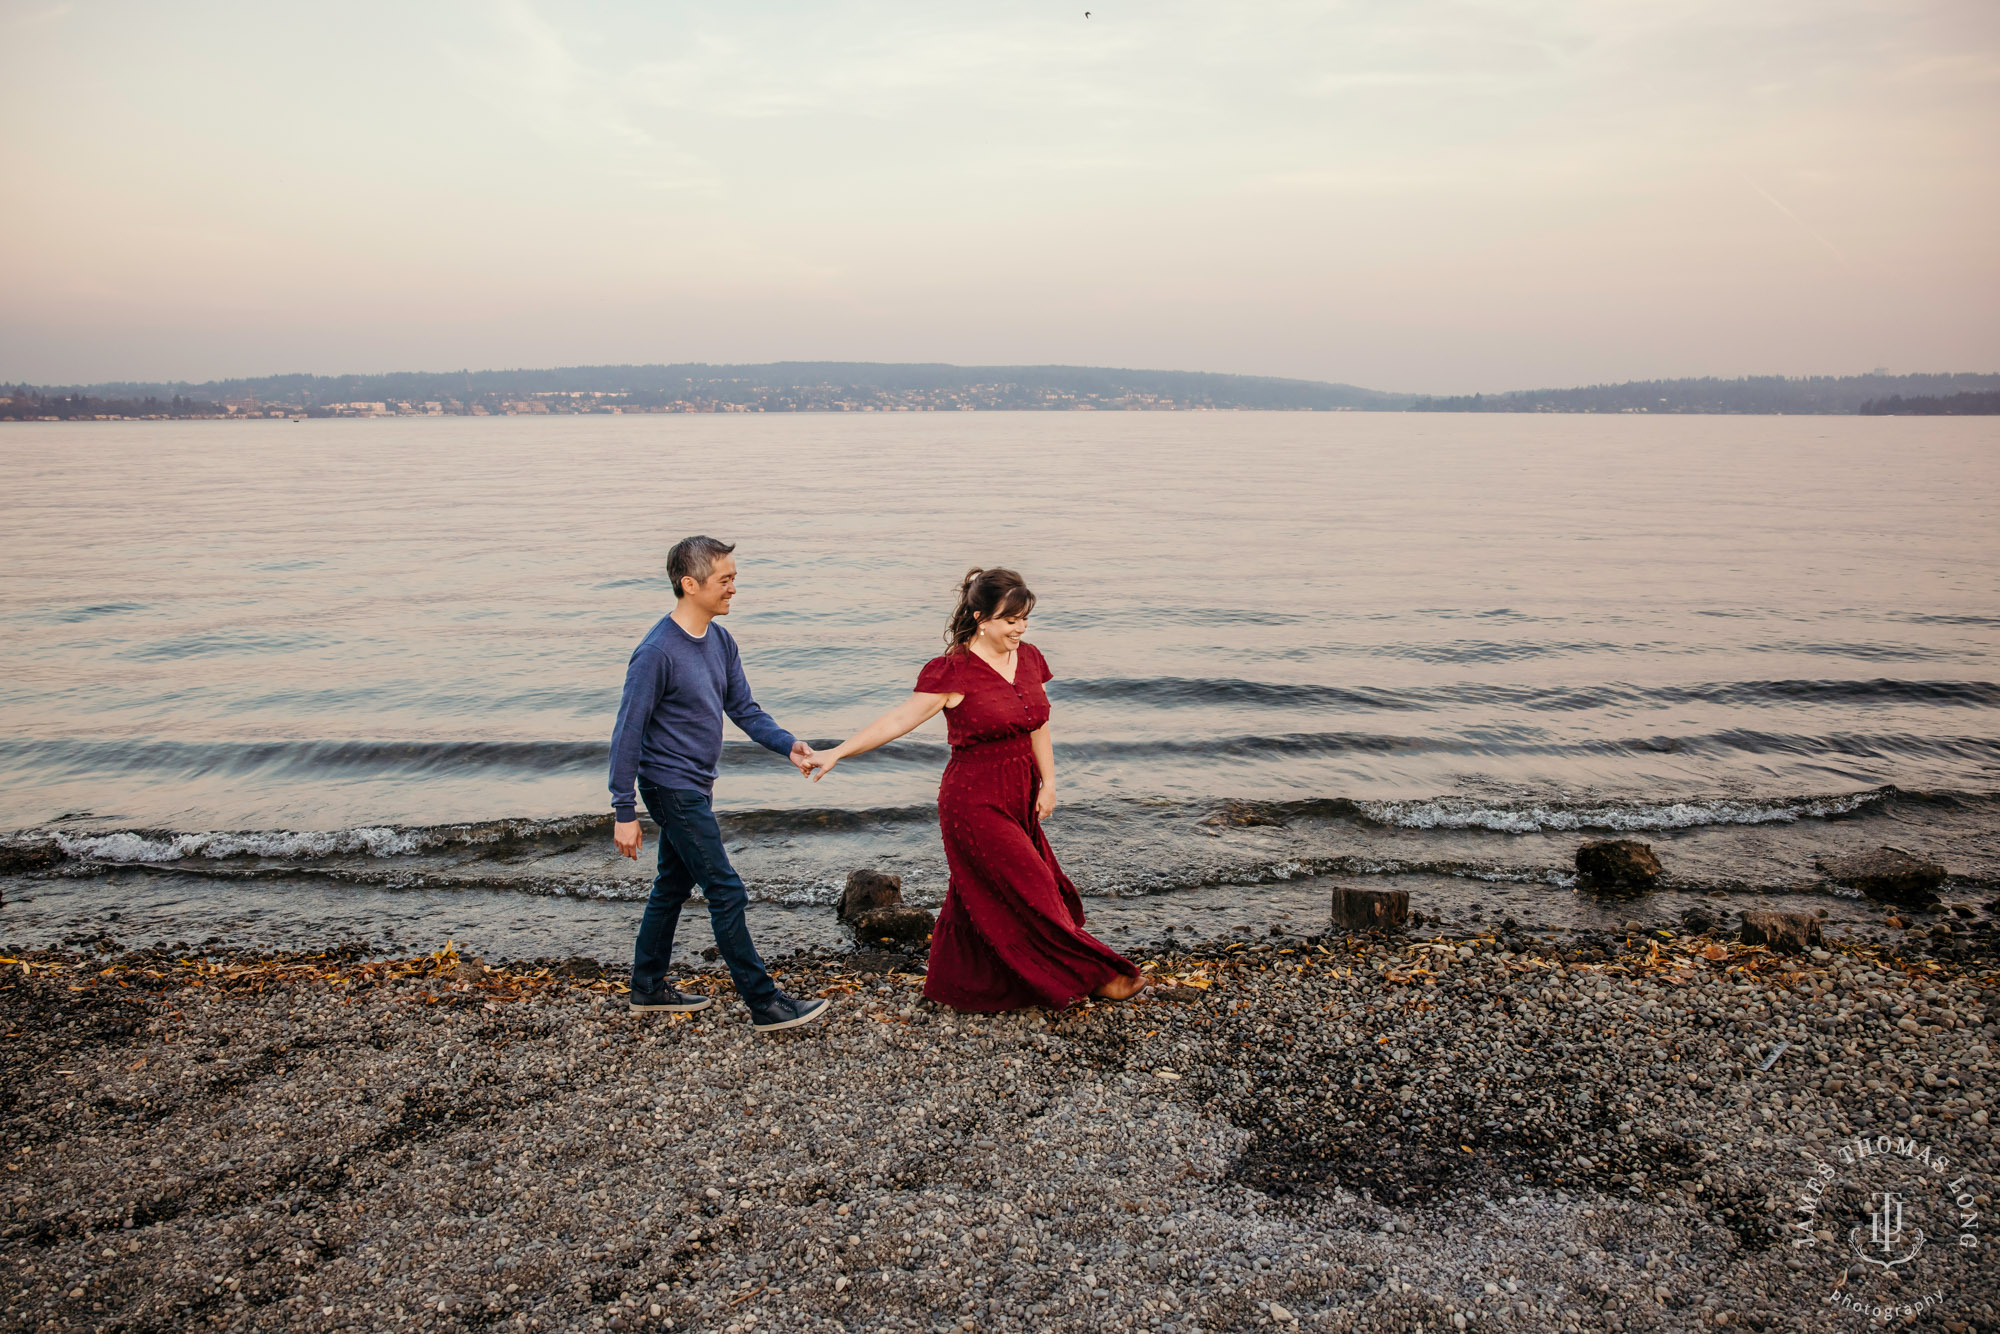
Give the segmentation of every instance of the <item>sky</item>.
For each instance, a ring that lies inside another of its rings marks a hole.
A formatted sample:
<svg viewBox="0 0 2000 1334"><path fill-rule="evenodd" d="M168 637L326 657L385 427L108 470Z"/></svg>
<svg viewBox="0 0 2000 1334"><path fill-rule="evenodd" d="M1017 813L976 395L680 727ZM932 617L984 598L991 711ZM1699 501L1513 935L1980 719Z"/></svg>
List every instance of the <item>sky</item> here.
<svg viewBox="0 0 2000 1334"><path fill-rule="evenodd" d="M1081 364L1297 376L1413 392L1475 392L1672 376L2000 369L2000 3L1978 0L1358 0L1344 3L842 3L530 3L525 0L343 0L343 4L0 2L0 380L45 383L615 363L805 359Z"/></svg>

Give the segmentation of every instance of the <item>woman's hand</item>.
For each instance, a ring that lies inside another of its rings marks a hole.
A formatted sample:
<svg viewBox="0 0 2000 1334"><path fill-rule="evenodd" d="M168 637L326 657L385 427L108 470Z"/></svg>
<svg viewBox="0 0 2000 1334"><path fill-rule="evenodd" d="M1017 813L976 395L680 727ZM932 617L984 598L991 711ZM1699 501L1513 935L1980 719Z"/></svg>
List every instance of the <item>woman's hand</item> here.
<svg viewBox="0 0 2000 1334"><path fill-rule="evenodd" d="M1057 805L1054 785L1051 781L1043 781L1035 801L1035 815L1038 820L1048 819Z"/></svg>
<svg viewBox="0 0 2000 1334"><path fill-rule="evenodd" d="M816 782L832 770L842 758L866 753L899 738L936 715L948 699L945 694L914 692L909 700L883 714L834 749L793 758L803 775Z"/></svg>

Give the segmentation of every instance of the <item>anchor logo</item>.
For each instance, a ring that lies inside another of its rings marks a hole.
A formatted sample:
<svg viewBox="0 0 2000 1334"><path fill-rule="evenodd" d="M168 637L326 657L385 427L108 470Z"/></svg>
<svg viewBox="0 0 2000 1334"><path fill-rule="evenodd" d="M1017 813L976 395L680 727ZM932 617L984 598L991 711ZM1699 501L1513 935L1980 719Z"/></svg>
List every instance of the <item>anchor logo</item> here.
<svg viewBox="0 0 2000 1334"><path fill-rule="evenodd" d="M1907 1264L1919 1252L1925 1238L1921 1228L1906 1228L1904 1221L1904 1197L1894 1191L1884 1191L1879 1198L1879 1207L1869 1212L1870 1226L1868 1238L1864 1243L1859 1226L1850 1230L1850 1241L1857 1257L1866 1263L1885 1268ZM1907 1236L1911 1238L1906 1253L1896 1253Z"/></svg>

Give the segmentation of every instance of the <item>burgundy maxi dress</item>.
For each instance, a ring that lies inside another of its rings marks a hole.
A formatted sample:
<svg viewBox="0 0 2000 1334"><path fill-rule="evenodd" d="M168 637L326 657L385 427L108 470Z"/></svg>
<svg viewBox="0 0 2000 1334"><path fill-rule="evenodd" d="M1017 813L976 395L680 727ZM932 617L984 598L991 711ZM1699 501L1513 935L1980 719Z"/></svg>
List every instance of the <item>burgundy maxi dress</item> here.
<svg viewBox="0 0 2000 1334"><path fill-rule="evenodd" d="M961 1011L992 1012L1033 1006L1064 1007L1118 975L1137 976L1137 967L1083 930L1084 916L1077 890L1058 865L1033 809L1041 783L1029 735L1048 721L1051 710L1043 685L1052 675L1039 650L1024 642L1018 648L1015 680L1011 683L971 650L958 650L927 663L914 687L919 692L963 695L961 702L946 712L952 756L940 783L939 820L950 872L950 885L933 932L925 997Z"/></svg>

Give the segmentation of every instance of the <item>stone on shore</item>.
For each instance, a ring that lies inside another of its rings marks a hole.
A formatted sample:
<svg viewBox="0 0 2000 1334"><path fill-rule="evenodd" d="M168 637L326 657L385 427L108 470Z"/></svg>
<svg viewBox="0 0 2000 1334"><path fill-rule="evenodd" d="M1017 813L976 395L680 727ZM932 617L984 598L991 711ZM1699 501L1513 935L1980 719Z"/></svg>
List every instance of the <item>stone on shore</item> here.
<svg viewBox="0 0 2000 1334"><path fill-rule="evenodd" d="M1718 924L1716 915L1704 907L1698 905L1683 912L1678 919L1684 932L1693 935L1703 935L1712 932Z"/></svg>
<svg viewBox="0 0 2000 1334"><path fill-rule="evenodd" d="M925 1000L916 975L855 976L848 952L773 959L787 991L831 999L829 1018L793 1036L755 1033L739 1006L633 1017L614 980L557 982L538 959L438 993L439 957L375 961L318 950L288 961L218 954L196 969L185 950L26 953L0 989L0 1031L12 1034L0 1136L9 1146L0 1245L10 1258L0 1329L466 1331L1008 1332L1309 1330L1486 1332L1864 1328L1818 1318L1813 1302L1844 1280L1858 1304L1944 1293L1925 1328L2000 1328L1985 1224L1964 1247L1948 1211L1903 1277L1853 1271L1848 1229L1868 1230L1871 1188L1835 1156L1858 1138L1935 1149L1985 1218L1999 1167L2000 1012L1991 960L1921 969L1850 936L1817 955L1783 955L1653 933L1605 961L1547 941L1506 948L1480 932L1458 940L1221 938L1158 955L1154 975L1209 985L1064 1010L965 1015ZM1818 1207L1834 1239L1818 1249L1779 1240L1815 1160L1843 1173ZM692 989L727 994L720 969L689 979Z"/></svg>
<svg viewBox="0 0 2000 1334"><path fill-rule="evenodd" d="M1922 859L1898 849L1884 846L1864 852L1820 860L1820 869L1834 882L1859 890L1871 898L1917 904L1933 896L1946 877L1945 867Z"/></svg>
<svg viewBox="0 0 2000 1334"><path fill-rule="evenodd" d="M1408 892L1404 890L1378 889L1336 885L1331 892L1331 915L1334 928L1338 930L1367 930L1388 931L1402 928L1409 920Z"/></svg>
<svg viewBox="0 0 2000 1334"><path fill-rule="evenodd" d="M1743 913L1742 942L1747 945L1764 945L1782 953L1801 953L1819 945L1822 939L1819 920L1812 914L1804 913L1749 910Z"/></svg>
<svg viewBox="0 0 2000 1334"><path fill-rule="evenodd" d="M1588 885L1598 888L1649 889L1662 873L1661 863L1648 844L1633 840L1590 841L1580 846L1575 855L1575 864L1580 875Z"/></svg>
<svg viewBox="0 0 2000 1334"><path fill-rule="evenodd" d="M862 914L877 909L903 906L900 878L870 869L855 870L849 875L837 909L838 919L849 924Z"/></svg>
<svg viewBox="0 0 2000 1334"><path fill-rule="evenodd" d="M929 938L935 921L934 915L927 910L909 906L896 906L873 909L862 913L848 923L859 942L879 942L885 940L919 944Z"/></svg>
<svg viewBox="0 0 2000 1334"><path fill-rule="evenodd" d="M895 950L865 947L856 950L846 961L846 970L859 975L877 975L897 973L920 973L925 971L924 961L918 957Z"/></svg>
<svg viewBox="0 0 2000 1334"><path fill-rule="evenodd" d="M37 840L25 842L0 844L0 874L9 875L31 873L46 870L65 860L67 855L60 845L51 840Z"/></svg>

